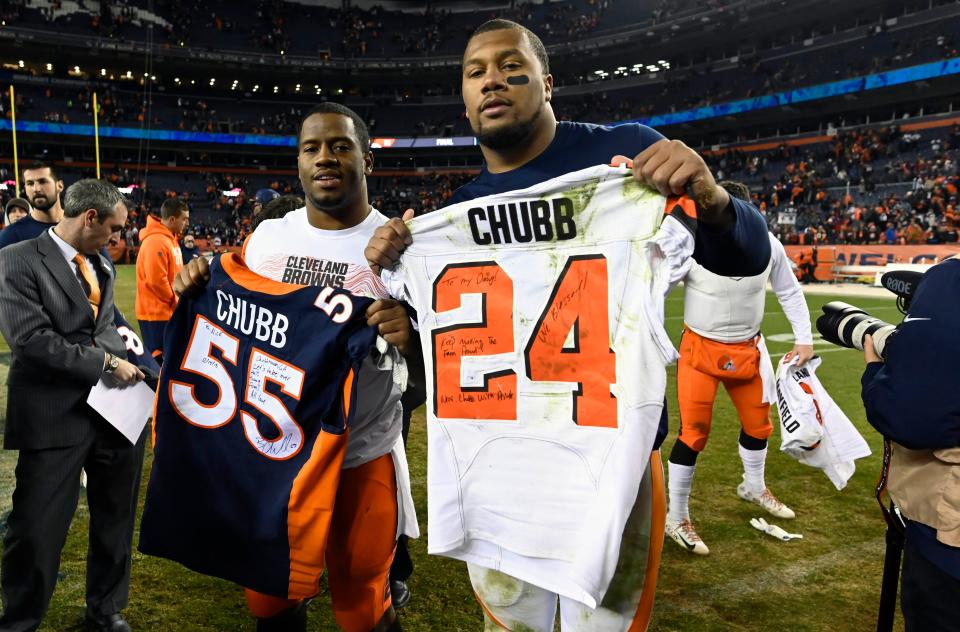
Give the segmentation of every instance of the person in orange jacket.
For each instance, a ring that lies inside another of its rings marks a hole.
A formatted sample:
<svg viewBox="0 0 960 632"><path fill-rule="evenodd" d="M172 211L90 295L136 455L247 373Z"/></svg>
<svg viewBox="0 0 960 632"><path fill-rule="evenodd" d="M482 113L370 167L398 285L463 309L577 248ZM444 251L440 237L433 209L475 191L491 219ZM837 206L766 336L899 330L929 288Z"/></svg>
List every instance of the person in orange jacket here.
<svg viewBox="0 0 960 632"><path fill-rule="evenodd" d="M177 303L177 297L173 290L173 281L183 262L178 239L189 223L189 209L186 202L178 198L169 198L161 205L161 219L157 220L153 215L148 215L146 227L140 232L141 244L136 263L137 282L136 297L136 315L139 322L144 346L158 362L162 363L163 330Z"/></svg>

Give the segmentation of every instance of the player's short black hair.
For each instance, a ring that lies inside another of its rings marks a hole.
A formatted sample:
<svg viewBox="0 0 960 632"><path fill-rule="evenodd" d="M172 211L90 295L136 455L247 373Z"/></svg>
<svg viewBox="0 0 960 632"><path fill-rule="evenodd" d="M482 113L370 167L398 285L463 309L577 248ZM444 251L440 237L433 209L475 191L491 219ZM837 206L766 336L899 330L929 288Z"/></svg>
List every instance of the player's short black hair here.
<svg viewBox="0 0 960 632"><path fill-rule="evenodd" d="M751 195L749 188L746 184L736 181L726 180L718 183L718 185L722 187L733 197L746 201L750 201Z"/></svg>
<svg viewBox="0 0 960 632"><path fill-rule="evenodd" d="M161 218L166 219L172 217L176 217L189 210L188 204L184 200L174 197L165 200L161 206Z"/></svg>
<svg viewBox="0 0 960 632"><path fill-rule="evenodd" d="M549 74L549 58L545 46L539 37L529 29L518 23L509 20L497 18L488 21L482 24L471 33L470 40L483 33L499 30L512 30L517 31L525 35L530 46L541 65L542 69L544 75Z"/></svg>
<svg viewBox="0 0 960 632"><path fill-rule="evenodd" d="M301 119L298 127L297 138L298 146L303 126L307 119L316 114L337 114L348 117L353 121L358 143L362 152L367 153L370 148L369 132L366 124L360 116L353 110L341 104L333 102L325 102L313 107Z"/></svg>
<svg viewBox="0 0 960 632"><path fill-rule="evenodd" d="M57 174L55 167L50 163L42 161L35 161L22 168L21 177L25 179L24 173L29 170L34 170L49 169L51 177L55 182L60 180Z"/></svg>

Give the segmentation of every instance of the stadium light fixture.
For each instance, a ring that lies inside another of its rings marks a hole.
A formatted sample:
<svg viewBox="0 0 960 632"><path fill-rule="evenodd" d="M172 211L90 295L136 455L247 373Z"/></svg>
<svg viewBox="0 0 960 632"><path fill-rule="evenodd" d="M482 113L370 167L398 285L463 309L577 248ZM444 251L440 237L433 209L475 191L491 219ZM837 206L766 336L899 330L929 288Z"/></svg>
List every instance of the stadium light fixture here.
<svg viewBox="0 0 960 632"><path fill-rule="evenodd" d="M196 81L195 80L191 80L191 85L195 85L196 83Z"/></svg>
<svg viewBox="0 0 960 632"><path fill-rule="evenodd" d="M341 88L336 90L338 95L342 95L343 93L343 89Z"/></svg>
<svg viewBox="0 0 960 632"><path fill-rule="evenodd" d="M46 70L48 71L52 71L53 69L53 67L51 63L47 63L46 66Z"/></svg>
<svg viewBox="0 0 960 632"><path fill-rule="evenodd" d="M156 77L155 75L151 75L150 77L151 81L156 81Z"/></svg>
<svg viewBox="0 0 960 632"><path fill-rule="evenodd" d="M285 50L281 50L280 53L281 56L285 55Z"/></svg>
<svg viewBox="0 0 960 632"><path fill-rule="evenodd" d="M273 87L273 92L276 93L278 93L279 89L278 85Z"/></svg>
<svg viewBox="0 0 960 632"><path fill-rule="evenodd" d="M595 73L594 74L603 76L604 72L603 70L597 70L593 72Z"/></svg>
<svg viewBox="0 0 960 632"><path fill-rule="evenodd" d="M105 68L101 68L100 73L101 76L106 76L107 72Z"/></svg>
<svg viewBox="0 0 960 632"><path fill-rule="evenodd" d="M18 64L20 68L24 68L25 67L25 63L23 60L19 60L18 63Z"/></svg>
<svg viewBox="0 0 960 632"><path fill-rule="evenodd" d="M126 78L132 78L132 71L128 70L126 73Z"/></svg>
<svg viewBox="0 0 960 632"><path fill-rule="evenodd" d="M295 90L296 92L300 92L301 88L301 84L296 84Z"/></svg>
<svg viewBox="0 0 960 632"><path fill-rule="evenodd" d="M175 77L174 81L176 82L174 83L180 84L181 82L180 78L179 77Z"/></svg>
<svg viewBox="0 0 960 632"><path fill-rule="evenodd" d="M260 87L259 84L254 85L252 92L256 92L258 91Z"/></svg>

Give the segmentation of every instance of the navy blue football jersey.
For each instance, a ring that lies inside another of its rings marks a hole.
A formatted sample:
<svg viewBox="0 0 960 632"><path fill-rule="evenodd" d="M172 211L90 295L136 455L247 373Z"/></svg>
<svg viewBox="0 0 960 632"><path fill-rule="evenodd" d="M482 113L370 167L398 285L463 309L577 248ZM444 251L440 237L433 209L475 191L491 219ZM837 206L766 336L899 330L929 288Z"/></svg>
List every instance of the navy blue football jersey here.
<svg viewBox="0 0 960 632"><path fill-rule="evenodd" d="M155 378L160 373L160 367L152 356L145 348L142 340L123 316L119 309L115 308L114 313L114 323L126 346L128 361L138 367L145 373Z"/></svg>
<svg viewBox="0 0 960 632"><path fill-rule="evenodd" d="M251 272L237 255L225 255L212 261L209 282L199 298L181 300L167 326L163 354L165 359L157 392L154 459L141 526L140 551L174 560L198 572L227 579L266 594L291 598L311 597L316 592L354 402L357 371L376 340L376 329L366 325L366 309L373 301L338 289L295 286L266 279Z"/></svg>

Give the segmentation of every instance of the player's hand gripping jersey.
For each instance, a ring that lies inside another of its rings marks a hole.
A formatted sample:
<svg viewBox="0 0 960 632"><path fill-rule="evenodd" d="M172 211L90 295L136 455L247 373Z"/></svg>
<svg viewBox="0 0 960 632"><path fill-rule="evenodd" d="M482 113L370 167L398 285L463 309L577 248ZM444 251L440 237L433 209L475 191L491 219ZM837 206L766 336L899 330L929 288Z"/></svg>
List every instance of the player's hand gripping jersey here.
<svg viewBox="0 0 960 632"><path fill-rule="evenodd" d="M428 419L429 551L485 566L595 607L604 595L616 566L624 524L633 507L659 422L666 383L665 366L676 354L663 328L663 298L669 286L683 276L693 250L694 205L689 199L667 199L639 185L627 169L600 166L564 175L527 189L473 200L435 211L409 223L414 240L394 270L383 271L383 279L393 295L408 301L417 309L428 383Z"/></svg>
<svg viewBox="0 0 960 632"><path fill-rule="evenodd" d="M156 407L154 460L141 527L140 551L169 558L199 572L221 577L266 594L292 598L312 597L316 590L354 402L357 369L375 341L376 330L366 325L365 311L373 301L334 288L300 287L272 281L251 273L235 255L224 255L211 263L209 284L198 298L181 301L168 324Z"/></svg>

